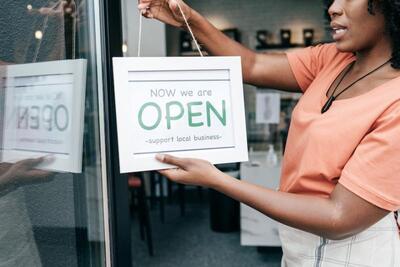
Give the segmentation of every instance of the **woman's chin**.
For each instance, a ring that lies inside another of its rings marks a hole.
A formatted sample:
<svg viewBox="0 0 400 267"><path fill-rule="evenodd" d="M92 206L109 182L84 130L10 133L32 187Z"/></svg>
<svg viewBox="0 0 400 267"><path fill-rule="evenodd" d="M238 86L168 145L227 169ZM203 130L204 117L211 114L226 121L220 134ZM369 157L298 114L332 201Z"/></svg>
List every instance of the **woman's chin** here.
<svg viewBox="0 0 400 267"><path fill-rule="evenodd" d="M345 52L352 53L356 51L356 50L353 45L350 44L342 41L336 41L335 44L337 49L341 52Z"/></svg>

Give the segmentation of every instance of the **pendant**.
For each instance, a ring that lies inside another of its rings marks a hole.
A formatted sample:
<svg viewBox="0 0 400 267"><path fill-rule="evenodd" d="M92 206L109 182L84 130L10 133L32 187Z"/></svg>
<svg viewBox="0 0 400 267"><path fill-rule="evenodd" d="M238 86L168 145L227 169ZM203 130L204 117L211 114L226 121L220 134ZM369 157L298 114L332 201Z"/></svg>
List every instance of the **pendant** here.
<svg viewBox="0 0 400 267"><path fill-rule="evenodd" d="M323 107L322 106L321 112L322 114L326 112L330 108L332 104L335 99L336 98L332 95L327 101Z"/></svg>

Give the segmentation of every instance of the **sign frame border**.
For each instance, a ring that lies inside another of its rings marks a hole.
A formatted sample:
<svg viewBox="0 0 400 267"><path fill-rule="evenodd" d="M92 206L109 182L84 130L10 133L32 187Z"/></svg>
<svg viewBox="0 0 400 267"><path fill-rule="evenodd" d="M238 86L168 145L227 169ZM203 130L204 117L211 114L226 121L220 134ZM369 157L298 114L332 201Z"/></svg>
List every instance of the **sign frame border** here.
<svg viewBox="0 0 400 267"><path fill-rule="evenodd" d="M166 169L176 167L158 161L154 157L143 156L145 157L134 156L132 151L122 143L124 138L123 132L126 128L124 116L129 109L128 105L130 104L124 96L126 91L129 90L129 72L134 71L167 71L208 70L229 70L230 74L231 98L231 102L235 147L215 150L210 153L211 150L194 150L168 153L180 157L187 157L203 159L215 164L219 164L237 162L243 162L248 161L247 134L246 129L244 99L241 59L236 57L133 57L129 58L125 57L113 57L114 84L117 124L117 129L120 170L121 173Z"/></svg>
<svg viewBox="0 0 400 267"><path fill-rule="evenodd" d="M84 129L85 109L86 85L87 59L74 59L72 60L63 60L13 65L1 66L5 68L6 77L31 76L66 74L73 73L72 98L72 104L70 113L71 133L71 138L78 137L74 142L75 145L71 147L68 159L59 157L50 153L46 154L51 157L49 162L38 165L38 168L54 171L62 172L81 173L82 171ZM12 150L4 149L4 143L7 135L3 133L2 147L0 149L0 157L2 161L13 162L21 159L42 157L44 153ZM6 90L5 95L5 106L4 119L8 116L7 104L11 96ZM8 125L4 125L3 131L6 131ZM7 87L7 83L4 85Z"/></svg>

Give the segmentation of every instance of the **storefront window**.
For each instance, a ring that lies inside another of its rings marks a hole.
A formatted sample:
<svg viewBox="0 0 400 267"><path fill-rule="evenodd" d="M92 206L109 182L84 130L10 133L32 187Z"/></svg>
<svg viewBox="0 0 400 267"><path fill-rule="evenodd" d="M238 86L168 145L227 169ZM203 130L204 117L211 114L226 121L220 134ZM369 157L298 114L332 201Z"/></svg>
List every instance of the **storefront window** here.
<svg viewBox="0 0 400 267"><path fill-rule="evenodd" d="M0 12L0 196L0 266L106 266L106 218L104 180L102 158L102 137L101 124L102 112L99 98L102 88L97 75L99 48L96 43L95 27L99 22L95 15L94 0L41 1L3 0Z"/></svg>

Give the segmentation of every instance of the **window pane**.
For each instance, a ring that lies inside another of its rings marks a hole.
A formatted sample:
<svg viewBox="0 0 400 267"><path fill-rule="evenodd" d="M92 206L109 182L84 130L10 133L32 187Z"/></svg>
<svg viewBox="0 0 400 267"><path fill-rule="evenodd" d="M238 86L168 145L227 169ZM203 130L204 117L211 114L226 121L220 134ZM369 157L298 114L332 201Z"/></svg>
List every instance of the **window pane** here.
<svg viewBox="0 0 400 267"><path fill-rule="evenodd" d="M97 76L95 30L94 0L41 1L3 0L0 14L0 195L0 266L105 266L105 243L103 197L103 180L102 171L100 117L98 93L102 90Z"/></svg>

